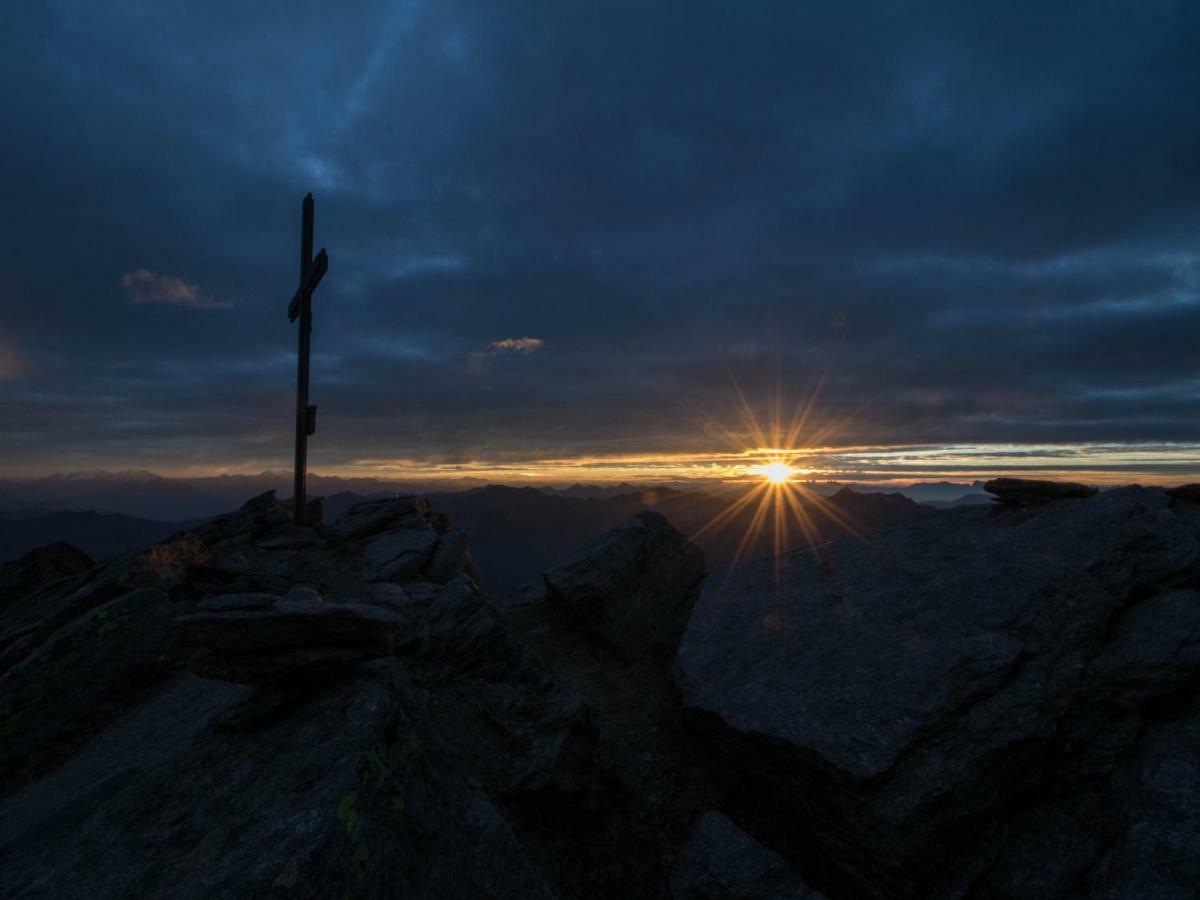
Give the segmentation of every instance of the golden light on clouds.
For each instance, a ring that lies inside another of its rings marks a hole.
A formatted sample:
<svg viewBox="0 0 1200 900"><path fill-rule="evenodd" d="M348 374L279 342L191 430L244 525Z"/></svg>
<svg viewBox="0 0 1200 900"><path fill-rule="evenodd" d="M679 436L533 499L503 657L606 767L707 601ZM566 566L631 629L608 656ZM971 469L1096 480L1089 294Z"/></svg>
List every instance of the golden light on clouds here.
<svg viewBox="0 0 1200 900"><path fill-rule="evenodd" d="M528 355L542 348L545 342L541 339L532 337L522 337L518 338L507 338L491 342L487 347L491 352L507 352Z"/></svg>

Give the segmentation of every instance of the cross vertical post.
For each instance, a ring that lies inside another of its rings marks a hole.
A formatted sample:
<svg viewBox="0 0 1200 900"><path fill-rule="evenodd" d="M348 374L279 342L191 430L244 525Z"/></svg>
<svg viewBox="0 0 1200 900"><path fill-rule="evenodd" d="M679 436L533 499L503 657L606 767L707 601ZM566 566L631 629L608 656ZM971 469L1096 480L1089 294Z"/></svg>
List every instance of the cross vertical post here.
<svg viewBox="0 0 1200 900"><path fill-rule="evenodd" d="M299 331L296 410L294 489L293 493L294 523L300 526L306 525L306 489L307 437L315 432L316 406L308 404L312 313L312 294L327 270L328 258L324 248L313 258L313 236L314 202L310 192L303 200L300 257L300 284L289 306L289 320L300 320Z"/></svg>

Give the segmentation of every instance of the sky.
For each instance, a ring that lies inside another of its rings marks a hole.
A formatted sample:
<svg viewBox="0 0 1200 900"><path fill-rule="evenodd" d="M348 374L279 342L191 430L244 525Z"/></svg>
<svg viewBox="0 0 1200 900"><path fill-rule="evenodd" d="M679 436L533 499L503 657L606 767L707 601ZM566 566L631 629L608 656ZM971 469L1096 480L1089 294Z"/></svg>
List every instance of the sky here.
<svg viewBox="0 0 1200 900"><path fill-rule="evenodd" d="M312 401L320 407L309 462L328 474L468 473L504 479L721 476L790 442L813 476L975 476L994 471L1083 472L1092 480L1196 480L1200 463L1200 5L1193 2L799 3L614 2L72 3L49 0L9 11L0 66L7 96L1 155L7 200L0 224L0 475L106 468L195 474L287 468L292 454L296 332L285 311L296 285L300 198L316 197L316 247L327 247L331 266L314 299Z"/></svg>

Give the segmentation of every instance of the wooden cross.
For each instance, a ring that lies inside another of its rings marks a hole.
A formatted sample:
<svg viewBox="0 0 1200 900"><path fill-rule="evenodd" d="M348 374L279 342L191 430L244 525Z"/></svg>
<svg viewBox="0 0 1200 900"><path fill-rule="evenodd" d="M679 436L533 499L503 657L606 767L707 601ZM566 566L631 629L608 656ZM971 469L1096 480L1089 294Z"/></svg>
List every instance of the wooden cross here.
<svg viewBox="0 0 1200 900"><path fill-rule="evenodd" d="M312 295L327 270L328 257L325 249L321 249L314 260L312 251L314 208L313 196L310 192L303 200L300 263L300 284L289 305L288 312L290 322L300 318L298 360L294 483L293 499L295 525L306 525L306 488L307 438L315 432L317 406L308 404L311 335L312 325Z"/></svg>

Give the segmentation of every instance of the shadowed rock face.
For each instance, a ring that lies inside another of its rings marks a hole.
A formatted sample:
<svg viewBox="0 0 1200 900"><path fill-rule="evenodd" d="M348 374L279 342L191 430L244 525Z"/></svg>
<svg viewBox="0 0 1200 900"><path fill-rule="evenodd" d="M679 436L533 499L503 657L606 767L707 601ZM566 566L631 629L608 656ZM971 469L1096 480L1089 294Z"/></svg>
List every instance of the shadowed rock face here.
<svg viewBox="0 0 1200 900"><path fill-rule="evenodd" d="M700 819L674 870L671 883L672 897L676 900L827 900L824 896L807 885L781 856L757 843L720 812L708 811Z"/></svg>
<svg viewBox="0 0 1200 900"><path fill-rule="evenodd" d="M391 655L400 626L406 621L394 612L364 604L285 599L255 608L204 610L178 618L180 636L185 646L207 650L193 661L193 669L202 676L241 683L267 683L316 679L367 660ZM240 597L265 595L234 595Z"/></svg>
<svg viewBox="0 0 1200 900"><path fill-rule="evenodd" d="M840 540L814 554L791 554L778 569L767 561L710 575L684 637L676 664L692 719L747 794L760 798L756 833L819 873L818 887L881 897L960 896L968 884L992 897L1102 895L1103 885L1138 883L1134 860L1170 853L1178 822L1198 823L1200 793L1169 790L1147 767L1170 764L1185 781L1196 773L1188 760L1197 722L1196 690L1200 671L1200 507L1149 489L1125 488L1070 502L1018 509L962 509L876 532L868 541ZM1181 890L1200 872L1200 848L1192 846L1157 880ZM1159 751L1175 763L1149 763ZM1116 896L1176 896L1135 892Z"/></svg>
<svg viewBox="0 0 1200 900"><path fill-rule="evenodd" d="M1200 861L1200 502L1134 487L1050 504L956 509L786 557L704 574L700 553L657 514L638 516L547 573L545 590L498 598L482 593L462 535L418 497L362 503L335 525L294 529L288 507L269 494L151 550L25 589L0 615L0 896L583 898L1051 898L1194 897Z"/></svg>
<svg viewBox="0 0 1200 900"><path fill-rule="evenodd" d="M689 808L631 786L647 753L665 773L653 715L601 730L576 681L603 705L608 677L626 675L626 666L606 654L584 670L549 665L517 637L545 628L544 603L526 604L518 623L480 593L463 535L416 497L363 504L335 526L296 529L287 506L268 493L176 540L26 593L0 615L0 895L234 897L250 896L477 897L666 896L670 849L656 835L683 833ZM657 705L674 697L665 663L621 697L641 710L652 687ZM416 564L384 569L402 558L413 537L430 551Z"/></svg>
<svg viewBox="0 0 1200 900"><path fill-rule="evenodd" d="M0 564L0 583L4 592L3 597L16 596L31 589L45 585L61 579L86 573L95 566L94 561L84 553L70 544L59 542L29 551L15 562Z"/></svg>
<svg viewBox="0 0 1200 900"><path fill-rule="evenodd" d="M704 555L659 513L645 510L544 575L547 602L608 643L623 656L654 654L671 658L686 625L697 587L705 572Z"/></svg>

